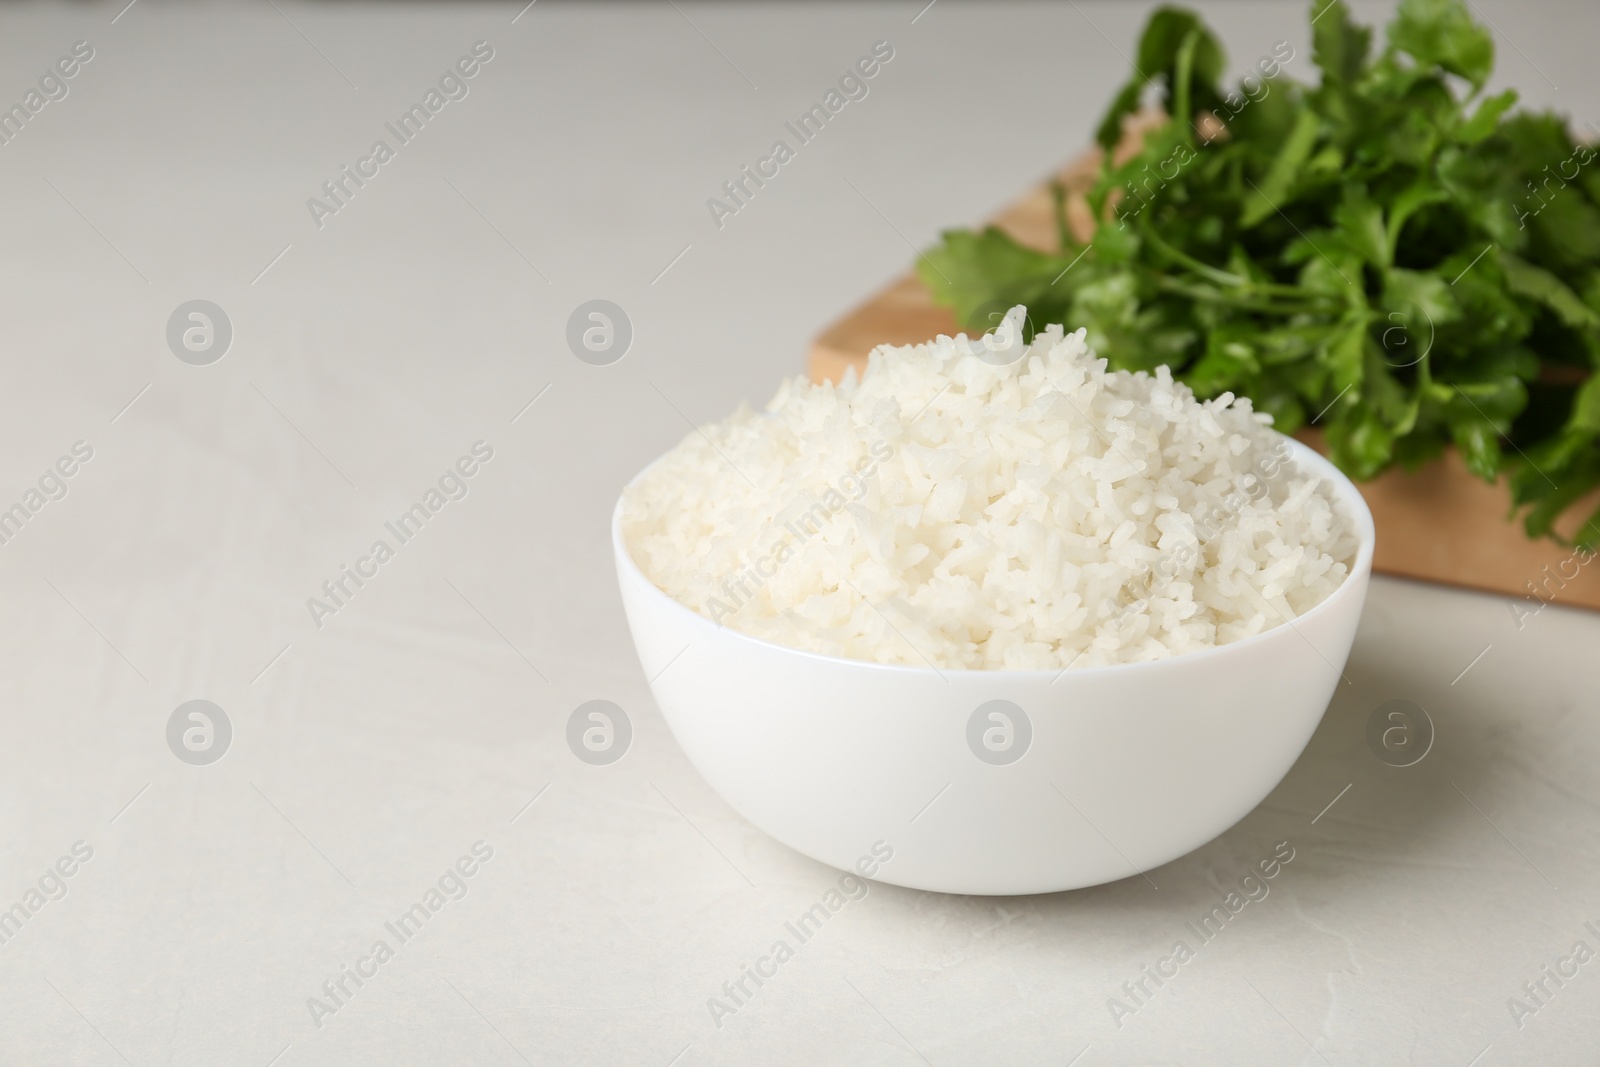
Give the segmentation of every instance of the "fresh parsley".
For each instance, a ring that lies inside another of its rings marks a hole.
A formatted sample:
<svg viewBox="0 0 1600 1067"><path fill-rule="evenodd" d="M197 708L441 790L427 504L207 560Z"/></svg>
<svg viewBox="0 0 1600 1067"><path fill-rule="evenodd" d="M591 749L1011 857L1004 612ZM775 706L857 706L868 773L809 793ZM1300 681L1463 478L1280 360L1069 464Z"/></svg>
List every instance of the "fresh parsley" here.
<svg viewBox="0 0 1600 1067"><path fill-rule="evenodd" d="M1088 246L1073 241L1058 190L1059 250L1047 253L1022 246L998 229L947 232L919 263L920 276L969 328L988 328L995 310L1026 303L1032 321L1084 326L1092 346L1116 368L1138 370L1166 364L1199 395L1244 394L1289 434L1315 421L1336 464L1358 478L1370 478L1396 463L1414 469L1453 445L1478 477L1505 480L1530 537L1553 536L1556 519L1600 482L1600 163L1557 115L1513 110L1516 93L1483 94L1493 63L1493 40L1460 0L1402 0L1381 51L1340 0L1313 0L1314 60L1321 70L1320 85L1300 85L1285 75L1246 78L1237 92L1222 89L1223 47L1192 12L1166 6L1153 14L1140 41L1135 75L1116 95L1097 133L1107 155L1087 201L1100 222ZM1151 85L1170 121L1146 134L1138 154L1114 163L1110 152ZM1599 509L1579 528L1578 543L1600 545Z"/></svg>

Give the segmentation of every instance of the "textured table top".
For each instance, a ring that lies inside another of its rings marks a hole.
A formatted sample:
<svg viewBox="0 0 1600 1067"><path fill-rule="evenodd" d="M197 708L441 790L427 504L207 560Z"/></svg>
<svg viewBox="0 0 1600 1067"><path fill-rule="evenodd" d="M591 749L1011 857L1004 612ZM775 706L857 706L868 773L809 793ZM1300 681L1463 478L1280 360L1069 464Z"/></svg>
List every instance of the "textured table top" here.
<svg viewBox="0 0 1600 1067"><path fill-rule="evenodd" d="M1045 898L959 899L873 884L728 1015L710 1006L837 878L738 818L690 768L653 705L618 603L606 526L619 485L699 422L767 398L819 327L902 267L941 227L980 218L1084 144L1147 10L1144 4L622 5L172 5L148 0L130 6L11 6L0 12L0 101L24 108L0 149L0 297L7 340L0 434L0 549L0 961L0 1062L8 1064L939 1064L1592 1064L1600 1031L1597 616L1553 606L1520 621L1504 599L1377 579L1342 688L1302 760L1259 808L1218 840L1144 877ZM1600 115L1591 51L1600 10L1479 0L1499 32L1499 82L1581 118ZM843 110L731 216L706 206L880 40L894 53ZM1286 39L1309 69L1305 7L1257 2L1206 5L1239 71ZM625 759L591 767L566 746L567 717L591 698L624 707L635 730ZM604 366L578 360L565 339L573 311L598 298L623 308L633 333L626 357ZM1390 700L1425 710L1434 740L1420 763L1391 767L1366 742L1369 719ZM1197 928L1248 872L1275 855L1289 860L1208 939ZM388 529L433 490L438 504L422 528Z"/></svg>

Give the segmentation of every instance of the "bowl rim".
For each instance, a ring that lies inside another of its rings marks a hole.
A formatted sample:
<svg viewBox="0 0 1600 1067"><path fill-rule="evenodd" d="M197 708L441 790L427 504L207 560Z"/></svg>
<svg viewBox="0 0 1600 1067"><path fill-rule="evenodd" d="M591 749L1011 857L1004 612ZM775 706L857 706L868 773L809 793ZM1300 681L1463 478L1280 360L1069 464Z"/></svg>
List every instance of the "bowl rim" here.
<svg viewBox="0 0 1600 1067"><path fill-rule="evenodd" d="M1204 648L1154 660L1093 666L1022 670L891 664L814 652L747 634L710 619L660 589L634 560L622 532L622 510L627 492L667 455L654 459L625 484L612 511L611 528L613 550L618 566L627 570L647 591L692 622L710 626L736 642L829 665L929 678L956 676L974 679L1014 679L1022 683L1048 678L1051 684L1068 674L1075 678L1100 677L1117 672L1166 669L1230 655L1240 655L1265 642L1282 638L1289 631L1299 632L1298 624L1335 611L1336 605L1352 596L1364 596L1375 551L1375 524L1369 508L1356 485L1332 462L1305 443L1267 427L1267 431L1290 445L1293 463L1334 484L1336 504L1346 508L1358 538L1357 550L1344 582L1327 597L1305 613L1236 642Z"/></svg>

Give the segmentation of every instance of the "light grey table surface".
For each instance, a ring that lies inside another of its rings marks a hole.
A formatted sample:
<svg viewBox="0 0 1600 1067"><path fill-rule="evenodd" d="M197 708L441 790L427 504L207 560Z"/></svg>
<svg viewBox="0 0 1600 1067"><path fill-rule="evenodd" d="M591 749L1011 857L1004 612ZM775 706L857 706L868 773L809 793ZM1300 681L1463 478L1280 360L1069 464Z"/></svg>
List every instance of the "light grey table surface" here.
<svg viewBox="0 0 1600 1067"><path fill-rule="evenodd" d="M20 501L77 441L94 453L0 550L0 906L30 913L0 948L0 1062L7 1064L878 1064L1593 1064L1600 1056L1600 961L1587 963L1515 1019L1510 1002L1600 929L1598 616L1552 606L1519 629L1506 599L1377 579L1342 689L1303 758L1259 809L1202 849L1138 879L1038 898L953 898L874 884L719 1028L707 1004L837 877L741 821L690 768L653 705L618 603L606 526L620 484L699 422L766 399L823 324L896 272L943 227L977 220L1084 145L1148 10L1144 4L625 5L173 4L144 0L130 7L17 5L0 10L0 102L18 102L80 40L94 53L0 152L0 295L6 347L0 396L0 508ZM1596 8L1479 0L1500 33L1498 82L1582 119L1600 116ZM881 39L895 56L820 137L719 229L705 202ZM334 615L314 621L307 604L479 440L494 457ZM306 202L372 146L477 41L494 50L466 87L319 228ZM1294 861L1148 1003L1119 1019L1109 1005L1282 840ZM1241 72L1280 39L1310 68L1304 5L1205 4ZM1427 708L1438 736L1425 760L1402 770L1376 759L1363 736L1372 709L1396 698ZM592 297L619 303L636 331L627 358L604 368L578 362L564 340L568 315ZM572 709L600 697L627 709L636 737L620 763L586 766L563 741ZM168 316L193 298L221 306L234 334L221 361L190 366L168 350ZM166 740L175 707L213 700L232 723L227 755L206 767L180 762ZM493 857L407 942L386 929L477 844ZM382 938L394 955L325 1014L307 1005Z"/></svg>

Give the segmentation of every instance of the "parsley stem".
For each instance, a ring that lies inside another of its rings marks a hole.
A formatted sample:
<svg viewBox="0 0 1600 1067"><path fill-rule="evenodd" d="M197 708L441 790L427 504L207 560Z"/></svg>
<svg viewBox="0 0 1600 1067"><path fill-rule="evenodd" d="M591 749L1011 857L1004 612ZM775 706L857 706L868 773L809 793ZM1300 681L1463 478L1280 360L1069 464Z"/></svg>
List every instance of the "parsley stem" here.
<svg viewBox="0 0 1600 1067"><path fill-rule="evenodd" d="M1190 83L1192 79L1193 57L1201 38L1201 28L1197 25L1186 34L1177 51L1174 76L1174 117L1185 125L1185 142L1193 144L1193 114L1190 108Z"/></svg>
<svg viewBox="0 0 1600 1067"><path fill-rule="evenodd" d="M1074 244L1067 217L1066 208L1067 191L1059 180L1053 180L1050 185L1052 197L1054 217L1057 230L1057 237L1060 249L1064 252Z"/></svg>
<svg viewBox="0 0 1600 1067"><path fill-rule="evenodd" d="M1138 225L1141 237L1155 250L1176 264L1183 266L1217 284L1233 288L1243 288L1250 284L1247 278L1212 266L1173 247L1160 238L1144 218L1140 218Z"/></svg>
<svg viewBox="0 0 1600 1067"><path fill-rule="evenodd" d="M1202 285L1193 284L1170 275L1153 274L1152 277L1158 289L1183 295L1195 300L1225 305L1270 314L1288 316L1300 314L1325 314L1329 311L1328 307L1251 295L1247 292L1232 293Z"/></svg>
<svg viewBox="0 0 1600 1067"><path fill-rule="evenodd" d="M1169 245L1141 218L1139 225L1140 235L1156 251L1177 265L1182 266L1218 285L1242 290L1247 293L1286 297L1296 301L1319 300L1339 300L1334 295L1311 292L1298 287L1258 281L1212 266Z"/></svg>

